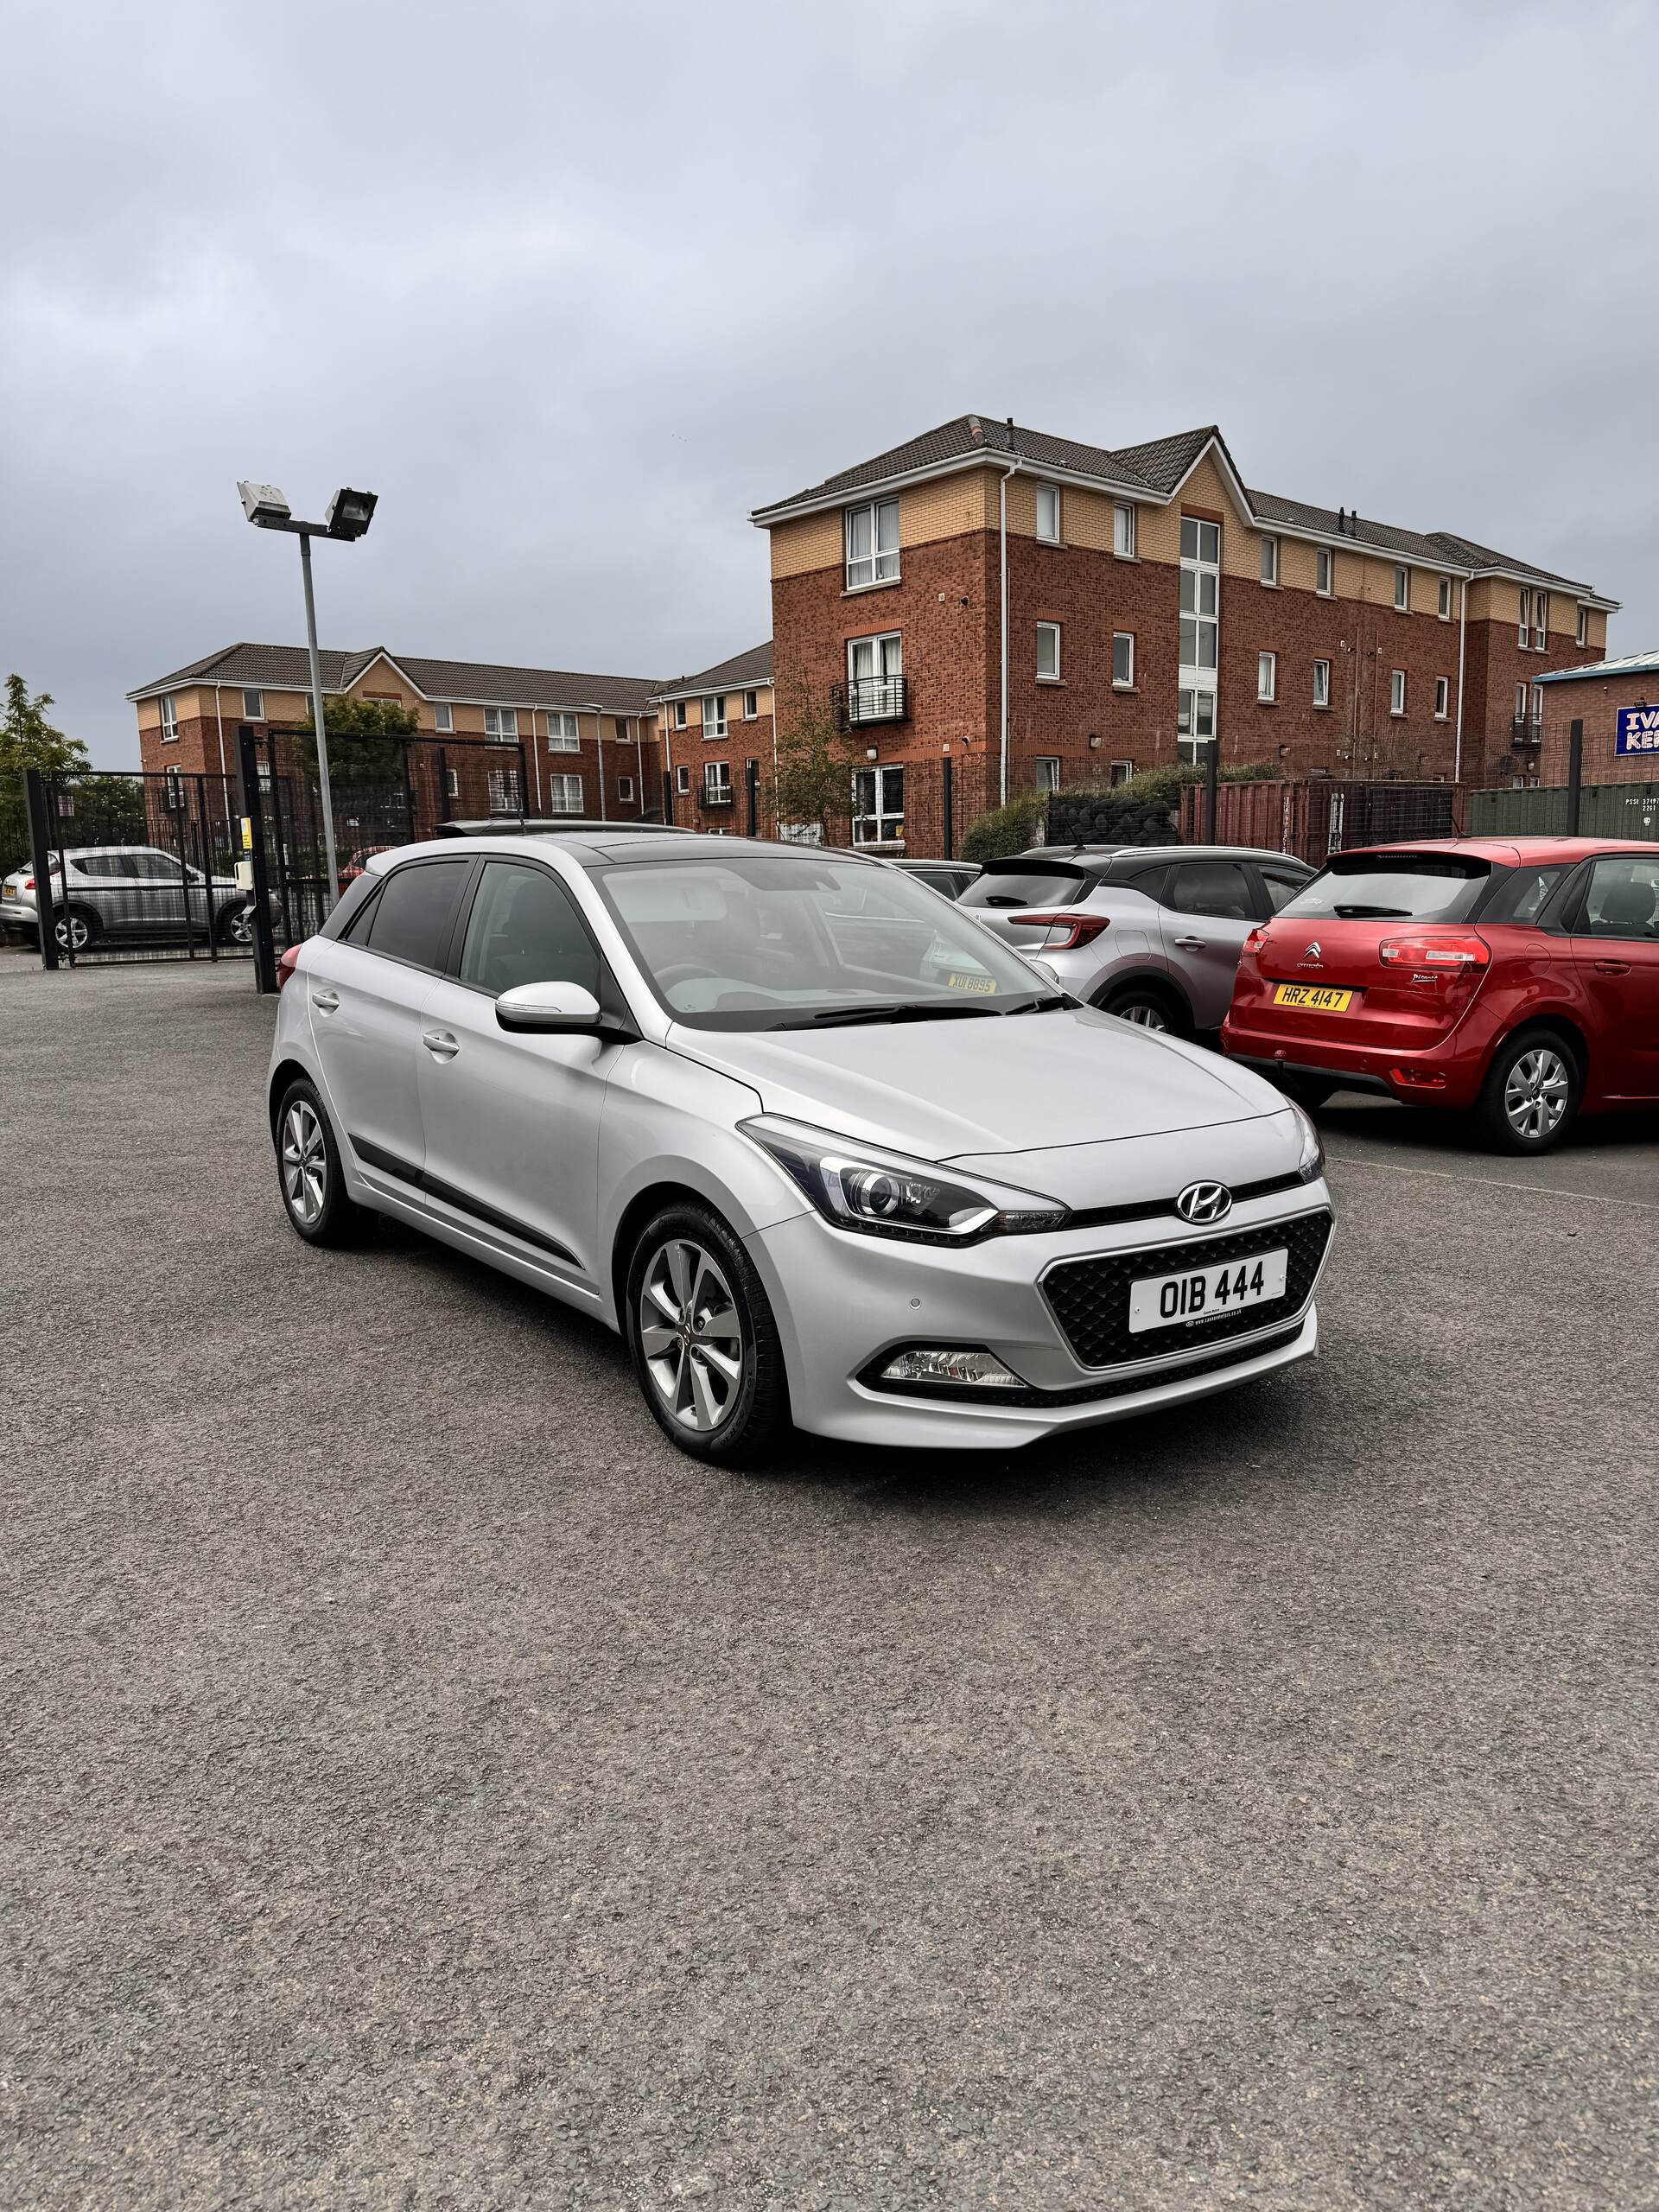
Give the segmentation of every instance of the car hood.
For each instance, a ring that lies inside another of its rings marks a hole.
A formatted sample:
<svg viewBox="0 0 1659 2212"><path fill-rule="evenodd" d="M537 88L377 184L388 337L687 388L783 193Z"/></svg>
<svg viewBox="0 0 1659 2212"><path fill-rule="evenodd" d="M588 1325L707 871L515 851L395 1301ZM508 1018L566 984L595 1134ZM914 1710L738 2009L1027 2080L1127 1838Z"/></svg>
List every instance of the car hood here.
<svg viewBox="0 0 1659 2212"><path fill-rule="evenodd" d="M930 1160L1090 1145L1247 1121L1285 1110L1281 1095L1249 1071L1198 1049L1080 1007L1038 1014L810 1030L721 1032L675 1024L667 1039L671 1048L744 1082L759 1093L766 1111Z"/></svg>

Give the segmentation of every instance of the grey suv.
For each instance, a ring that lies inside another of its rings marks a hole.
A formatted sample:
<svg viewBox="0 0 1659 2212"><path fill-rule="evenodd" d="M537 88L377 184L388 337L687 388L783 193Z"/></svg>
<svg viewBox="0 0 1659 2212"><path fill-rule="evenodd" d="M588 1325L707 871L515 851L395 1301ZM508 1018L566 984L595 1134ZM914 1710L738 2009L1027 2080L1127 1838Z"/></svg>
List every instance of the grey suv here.
<svg viewBox="0 0 1659 2212"><path fill-rule="evenodd" d="M1281 853L1216 846L1046 847L987 864L958 903L1021 952L1039 958L1075 996L1139 1025L1185 1036L1218 1028L1230 1004L1240 953L1251 929L1271 918L1316 872L1299 859Z"/></svg>
<svg viewBox="0 0 1659 2212"><path fill-rule="evenodd" d="M74 849L50 855L58 944L79 953L103 938L181 938L186 934L188 904L189 932L200 936L209 927L220 942L241 944L251 942L251 900L231 877L205 875L162 849L114 845ZM0 882L0 925L38 933L39 918L33 868L17 869Z"/></svg>

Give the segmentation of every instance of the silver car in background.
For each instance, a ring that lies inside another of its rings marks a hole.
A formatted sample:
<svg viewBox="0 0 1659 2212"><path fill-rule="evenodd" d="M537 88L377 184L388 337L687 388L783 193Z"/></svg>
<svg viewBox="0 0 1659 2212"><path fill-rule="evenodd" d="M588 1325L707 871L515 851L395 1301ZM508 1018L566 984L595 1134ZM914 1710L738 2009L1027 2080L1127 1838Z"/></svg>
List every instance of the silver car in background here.
<svg viewBox="0 0 1659 2212"><path fill-rule="evenodd" d="M202 940L209 931L223 944L251 944L252 902L232 877L206 874L162 849L137 846L104 846L69 849L50 855L55 938L60 946L78 952L95 949L100 940L183 940L188 934ZM34 868L25 866L0 880L0 925L39 935L39 912Z"/></svg>
<svg viewBox="0 0 1659 2212"><path fill-rule="evenodd" d="M1284 854L1217 846L1047 847L987 864L960 899L961 906L1021 952L1039 959L1076 997L1140 1026L1186 1038L1218 1029L1230 1007L1241 950L1251 930L1277 912L1316 872L1306 863Z"/></svg>
<svg viewBox="0 0 1659 2212"><path fill-rule="evenodd" d="M1317 1348L1315 1295L1332 1224L1313 1123L1258 1076L1080 1006L945 899L877 860L709 836L584 837L511 836L375 855L320 934L300 946L280 1000L266 1094L283 1199L294 1229L313 1245L347 1241L372 1211L397 1217L573 1306L625 1335L647 1407L667 1435L694 1457L741 1465L776 1450L790 1427L867 1443L998 1449L1205 1395L1304 1358Z"/></svg>

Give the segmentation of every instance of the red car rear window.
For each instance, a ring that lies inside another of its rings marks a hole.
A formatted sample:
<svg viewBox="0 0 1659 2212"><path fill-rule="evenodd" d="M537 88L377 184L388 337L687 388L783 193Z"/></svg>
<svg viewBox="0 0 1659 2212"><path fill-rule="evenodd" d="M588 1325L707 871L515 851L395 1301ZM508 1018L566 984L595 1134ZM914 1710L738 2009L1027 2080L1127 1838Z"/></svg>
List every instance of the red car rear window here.
<svg viewBox="0 0 1659 2212"><path fill-rule="evenodd" d="M1490 861L1474 856L1403 853L1338 855L1280 911L1279 919L1408 919L1439 922L1465 919L1478 904L1492 872Z"/></svg>

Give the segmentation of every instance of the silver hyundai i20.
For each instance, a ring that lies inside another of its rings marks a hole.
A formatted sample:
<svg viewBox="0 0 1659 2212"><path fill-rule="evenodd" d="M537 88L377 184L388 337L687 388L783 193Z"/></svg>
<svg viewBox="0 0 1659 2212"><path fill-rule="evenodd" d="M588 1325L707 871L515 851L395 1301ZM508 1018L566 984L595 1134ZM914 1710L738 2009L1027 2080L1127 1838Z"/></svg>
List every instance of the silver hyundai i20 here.
<svg viewBox="0 0 1659 2212"><path fill-rule="evenodd" d="M1317 1132L1299 1108L1242 1067L1084 1006L939 893L879 861L794 845L598 831L419 845L374 856L320 933L288 957L269 1079L269 1111L288 1217L311 1244L348 1243L370 1212L398 1217L595 1316L626 1337L646 1405L668 1437L695 1456L739 1465L772 1453L790 1427L875 1444L1001 1449L1217 1392L1312 1355L1332 1221Z"/></svg>

